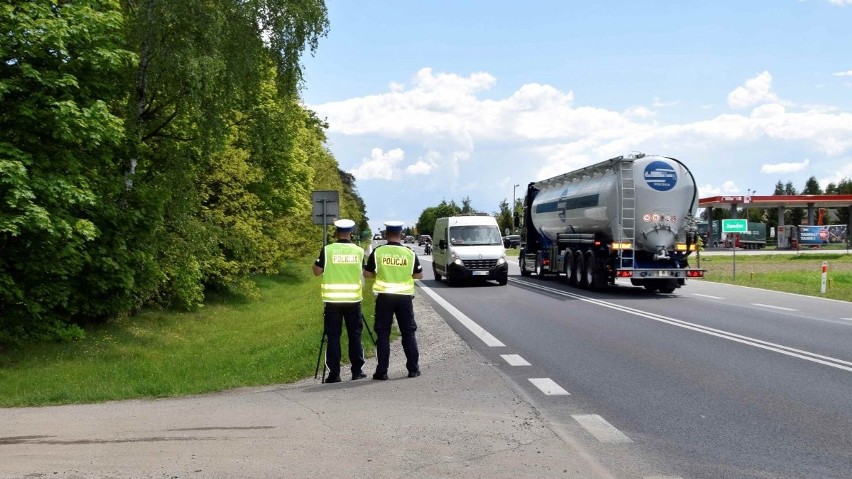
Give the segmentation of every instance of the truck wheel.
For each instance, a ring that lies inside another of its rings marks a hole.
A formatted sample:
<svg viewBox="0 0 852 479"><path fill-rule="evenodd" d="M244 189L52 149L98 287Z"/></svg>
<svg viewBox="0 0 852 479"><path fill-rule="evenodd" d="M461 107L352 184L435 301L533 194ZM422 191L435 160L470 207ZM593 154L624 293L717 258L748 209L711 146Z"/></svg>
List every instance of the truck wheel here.
<svg viewBox="0 0 852 479"><path fill-rule="evenodd" d="M437 281L441 281L442 277L441 274L438 273L433 263L433 267L432 265L434 279Z"/></svg>
<svg viewBox="0 0 852 479"><path fill-rule="evenodd" d="M529 277L531 274L526 268L526 264L525 255L524 251L521 251L520 255L519 264L521 275L525 277Z"/></svg>
<svg viewBox="0 0 852 479"><path fill-rule="evenodd" d="M572 260L573 256L572 252L569 248L565 254L563 265L563 272L565 276L565 282L570 285L571 283L571 274L573 261Z"/></svg>
<svg viewBox="0 0 852 479"><path fill-rule="evenodd" d="M674 292L675 288L673 287L662 287L664 288L659 288L659 292L662 293L669 294Z"/></svg>
<svg viewBox="0 0 852 479"><path fill-rule="evenodd" d="M581 288L586 289L591 288L593 281L593 272L594 263L589 261L588 259L590 255L588 253L585 255L580 257L581 260L578 266L580 272L579 283Z"/></svg>
<svg viewBox="0 0 852 479"><path fill-rule="evenodd" d="M603 275L603 272L598 269L596 260L594 254L589 251L586 255L585 267L586 269L586 275L589 289L594 290L599 290L605 288L605 279Z"/></svg>
<svg viewBox="0 0 852 479"><path fill-rule="evenodd" d="M579 251L575 251L572 256L571 263L571 274L569 279L569 283L571 286L578 287L580 286L580 277L582 273L582 253Z"/></svg>

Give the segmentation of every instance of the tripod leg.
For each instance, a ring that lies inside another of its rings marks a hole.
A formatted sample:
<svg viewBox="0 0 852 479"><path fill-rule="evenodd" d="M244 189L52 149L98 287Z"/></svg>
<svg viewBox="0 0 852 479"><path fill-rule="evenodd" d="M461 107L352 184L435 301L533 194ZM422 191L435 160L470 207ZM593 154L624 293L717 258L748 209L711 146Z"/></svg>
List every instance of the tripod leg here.
<svg viewBox="0 0 852 479"><path fill-rule="evenodd" d="M323 351L324 347L325 337L325 331L323 331L320 344L319 352L316 366L314 379L316 379L318 374ZM324 383L325 371L325 366L323 369L323 376L321 381Z"/></svg>
<svg viewBox="0 0 852 479"><path fill-rule="evenodd" d="M371 330L362 313L361 318L362 322L366 329L371 340L374 345L374 348L376 345L376 339L375 339Z"/></svg>

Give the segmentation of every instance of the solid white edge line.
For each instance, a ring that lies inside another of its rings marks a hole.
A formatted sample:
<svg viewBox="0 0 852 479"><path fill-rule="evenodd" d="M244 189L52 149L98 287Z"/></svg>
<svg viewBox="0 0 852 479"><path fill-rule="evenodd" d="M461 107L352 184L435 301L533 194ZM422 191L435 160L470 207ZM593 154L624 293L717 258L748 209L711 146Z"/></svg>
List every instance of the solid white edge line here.
<svg viewBox="0 0 852 479"><path fill-rule="evenodd" d="M518 354L505 354L500 356L510 365L513 366L529 366L532 365Z"/></svg>
<svg viewBox="0 0 852 479"><path fill-rule="evenodd" d="M607 302L528 282L510 278L510 281L555 294L570 297L586 302L632 314L668 324L752 346L840 369L852 372L852 362L797 349L745 336L692 323Z"/></svg>
<svg viewBox="0 0 852 479"><path fill-rule="evenodd" d="M585 415L572 415L572 418L597 439L602 443L614 444L625 443L629 443L633 442L630 438L609 423L599 415L589 414Z"/></svg>
<svg viewBox="0 0 852 479"><path fill-rule="evenodd" d="M416 282L420 288L446 310L464 326L480 339L487 345L491 347L502 347L506 345L500 341L472 320L459 310L436 293L430 288L424 285L422 281L418 280Z"/></svg>
<svg viewBox="0 0 852 479"><path fill-rule="evenodd" d="M560 386L551 379L549 378L528 378L528 380L540 390L540 391L546 395L570 395L567 391Z"/></svg>
<svg viewBox="0 0 852 479"><path fill-rule="evenodd" d="M707 298L720 300L724 299L724 298L716 296L702 294L696 293L692 293L693 296L695 296Z"/></svg>
<svg viewBox="0 0 852 479"><path fill-rule="evenodd" d="M848 303L848 301L809 295L780 291L771 290L741 285L735 285L740 289L749 289L760 292L784 295L795 296L805 299L812 299L820 301L826 301L840 303ZM725 285L730 286L730 283L721 283L704 279L700 280L706 283L720 285Z"/></svg>
<svg viewBox="0 0 852 479"><path fill-rule="evenodd" d="M762 307L779 310L788 311L798 311L795 309L789 308L770 305L768 305L760 303L751 303L752 305Z"/></svg>

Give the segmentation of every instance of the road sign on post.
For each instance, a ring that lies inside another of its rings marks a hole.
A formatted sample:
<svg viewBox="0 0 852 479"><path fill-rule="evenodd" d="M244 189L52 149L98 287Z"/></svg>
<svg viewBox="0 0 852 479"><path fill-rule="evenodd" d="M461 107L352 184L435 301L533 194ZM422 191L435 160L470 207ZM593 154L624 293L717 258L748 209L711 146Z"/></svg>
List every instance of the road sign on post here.
<svg viewBox="0 0 852 479"><path fill-rule="evenodd" d="M746 233L748 230L748 223L747 219L722 219L722 234L733 233Z"/></svg>
<svg viewBox="0 0 852 479"><path fill-rule="evenodd" d="M722 219L722 234L729 234L746 233L748 230L748 223L747 219ZM733 255L733 269L732 267L734 281L736 278L736 242L735 238L730 238Z"/></svg>
<svg viewBox="0 0 852 479"><path fill-rule="evenodd" d="M312 215L314 224L323 225L323 245L325 245L327 240L327 227L328 223L333 221L338 218L339 212L339 192L336 190L317 190L312 192L312 204L313 202Z"/></svg>

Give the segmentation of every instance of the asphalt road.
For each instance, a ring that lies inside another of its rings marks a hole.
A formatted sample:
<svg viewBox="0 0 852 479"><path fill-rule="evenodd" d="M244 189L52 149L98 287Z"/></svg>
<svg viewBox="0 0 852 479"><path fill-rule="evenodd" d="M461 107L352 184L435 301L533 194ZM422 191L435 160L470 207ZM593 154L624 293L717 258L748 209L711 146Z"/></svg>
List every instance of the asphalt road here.
<svg viewBox="0 0 852 479"><path fill-rule="evenodd" d="M522 278L513 263L507 287L491 283L454 288L433 280L428 256L422 257L426 274L421 284L454 329L517 384L551 421L571 427L581 426L598 460L627 477L634 474L631 464L652 464L679 477L796 478L852 478L852 304L694 280L671 295L649 293L625 283L601 293L568 287L559 279ZM449 313L454 308L474 325L466 326ZM449 309L436 295L452 305Z"/></svg>

